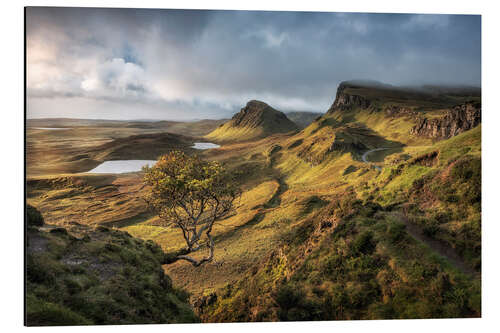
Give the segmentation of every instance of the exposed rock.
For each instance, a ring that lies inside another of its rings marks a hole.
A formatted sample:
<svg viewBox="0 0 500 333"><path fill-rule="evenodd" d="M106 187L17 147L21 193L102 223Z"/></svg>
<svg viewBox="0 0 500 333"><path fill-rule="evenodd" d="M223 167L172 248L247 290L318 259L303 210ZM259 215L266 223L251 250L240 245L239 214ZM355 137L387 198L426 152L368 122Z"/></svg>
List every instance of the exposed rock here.
<svg viewBox="0 0 500 333"><path fill-rule="evenodd" d="M409 161L409 164L416 164L429 167L433 166L437 161L437 160L439 153L438 151L434 151L420 156L418 156L413 159Z"/></svg>
<svg viewBox="0 0 500 333"><path fill-rule="evenodd" d="M298 130L298 126L293 122L283 113L275 109L263 102L251 99L241 111L234 115L231 120L225 123L209 134L206 137L213 140L224 141L243 141L253 139L261 138L278 133L286 133Z"/></svg>
<svg viewBox="0 0 500 333"><path fill-rule="evenodd" d="M238 113L233 116L231 120L232 126L241 127L249 127L254 128L262 126L272 128L270 127L276 125L275 132L286 132L297 129L297 126L291 121L287 117L284 113L276 110L264 102L253 100L248 102L246 106Z"/></svg>
<svg viewBox="0 0 500 333"><path fill-rule="evenodd" d="M480 124L481 120L481 103L468 102L463 104L458 105L447 111L443 117L430 119L428 118L421 118L415 126L410 130L410 134L415 135L438 139L446 139L454 136L471 129Z"/></svg>
<svg viewBox="0 0 500 333"><path fill-rule="evenodd" d="M368 108L371 104L370 100L362 96L351 94L346 93L345 90L350 86L348 83L342 82L339 86L337 90L336 98L333 104L330 108L327 113L331 113L336 110L343 110L341 111L351 110L357 107L364 109Z"/></svg>
<svg viewBox="0 0 500 333"><path fill-rule="evenodd" d="M418 113L411 108L407 107L395 106L390 106L385 109L385 112L387 116L395 117L410 116L416 116Z"/></svg>

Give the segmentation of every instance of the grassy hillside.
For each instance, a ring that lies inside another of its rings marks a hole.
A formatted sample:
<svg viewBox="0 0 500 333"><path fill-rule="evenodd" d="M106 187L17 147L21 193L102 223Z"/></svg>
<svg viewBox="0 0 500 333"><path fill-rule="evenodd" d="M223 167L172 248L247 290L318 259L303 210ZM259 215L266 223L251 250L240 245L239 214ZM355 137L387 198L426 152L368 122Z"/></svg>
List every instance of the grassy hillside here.
<svg viewBox="0 0 500 333"><path fill-rule="evenodd" d="M101 227L95 229L72 223L65 228L40 228L34 225L43 223L40 215L34 218L33 208L30 208L29 228L27 234L27 271L26 318L28 326L67 325L172 323L199 321L187 303L188 294L184 291L173 287L171 280L161 269L164 254L158 245L135 238L126 233Z"/></svg>
<svg viewBox="0 0 500 333"><path fill-rule="evenodd" d="M221 148L195 152L205 159L218 161L235 174L243 192L234 214L214 225L215 261L197 268L184 261L162 267L175 287L188 290L192 295L189 300L203 322L229 321L476 317L481 316L481 125L470 129L461 122L468 117L445 117L451 113L471 110L453 107L470 100L477 101L481 98L475 90L439 89L433 87L414 89L346 83L340 86L336 99L329 111L301 130L290 130L277 133L265 129L261 122L274 112L252 112L253 106L234 118L233 126L228 122L213 132L224 144ZM147 210L143 198L142 173L138 172L122 175L46 174L28 178L28 202L40 208L48 223L61 226L76 222L94 227L98 225L114 226L138 238L154 242L167 252L179 250L184 244L180 229L162 226L157 217ZM108 137L104 143L79 143L83 152L103 146L107 159L116 152L144 154L156 152L150 141L135 147L136 138L126 128L97 133ZM455 127L450 133L462 133L447 139L422 135L411 129L423 119L449 119L438 124ZM71 149L59 146L58 156ZM129 138L109 141L110 135ZM39 168L34 159L27 168Z"/></svg>
<svg viewBox="0 0 500 333"><path fill-rule="evenodd" d="M287 118L285 114L275 109L263 102L254 100L248 102L247 105L229 121L220 126L212 132L205 136L207 139L221 142L230 142L245 141L262 138L277 133L285 133L297 130L297 125Z"/></svg>
<svg viewBox="0 0 500 333"><path fill-rule="evenodd" d="M331 190L328 196L309 201L314 213L308 217L291 219L290 228L279 236L279 246L266 257L247 271L237 284L230 284L218 291L216 302L201 309L202 319L208 321L324 320L347 319L420 318L474 317L480 315L480 192L479 171L476 158L480 152L480 127L450 139L440 142L411 159L388 168L379 174L364 170L365 174L372 173L369 181L349 182L350 175L342 178L347 184ZM289 187L289 191L297 191L302 187L298 183ZM311 202L329 202L324 208ZM302 178L304 184L312 179ZM334 166L337 162L323 162Z"/></svg>

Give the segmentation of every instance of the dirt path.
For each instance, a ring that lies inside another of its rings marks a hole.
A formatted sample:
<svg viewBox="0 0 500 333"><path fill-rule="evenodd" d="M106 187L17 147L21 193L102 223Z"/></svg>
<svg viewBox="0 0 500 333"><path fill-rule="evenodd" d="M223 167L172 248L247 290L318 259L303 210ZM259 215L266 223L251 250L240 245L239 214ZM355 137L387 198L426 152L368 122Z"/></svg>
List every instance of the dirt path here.
<svg viewBox="0 0 500 333"><path fill-rule="evenodd" d="M365 152L362 156L362 161L366 163L371 163L371 162L367 160L367 156L371 153L377 151L386 150L391 148L374 148L376 149L369 150ZM373 166L379 171L383 170L382 169L382 168L376 165Z"/></svg>
<svg viewBox="0 0 500 333"><path fill-rule="evenodd" d="M415 224L410 222L404 214L400 212L393 212L392 215L396 218L400 220L405 223L408 234L417 240L429 246L432 250L436 252L441 256L447 259L449 262L463 273L472 276L480 274L474 270L468 265L464 262L462 258L458 255L454 249L445 243L439 240L430 237L424 234L421 228Z"/></svg>

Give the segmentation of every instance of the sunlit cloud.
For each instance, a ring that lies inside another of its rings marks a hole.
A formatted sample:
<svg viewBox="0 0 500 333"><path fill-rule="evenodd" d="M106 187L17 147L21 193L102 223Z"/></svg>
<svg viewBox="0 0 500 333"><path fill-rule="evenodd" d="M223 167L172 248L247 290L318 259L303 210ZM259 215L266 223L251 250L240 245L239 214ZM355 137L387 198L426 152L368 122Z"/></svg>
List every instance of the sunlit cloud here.
<svg viewBox="0 0 500 333"><path fill-rule="evenodd" d="M143 118L166 119L220 118L229 117L251 99L261 99L281 110L327 111L339 82L351 79L371 79L393 84L449 84L480 85L481 79L480 16L333 13L266 12L55 8L32 8L27 9L27 73L28 117L79 117L129 119Z"/></svg>

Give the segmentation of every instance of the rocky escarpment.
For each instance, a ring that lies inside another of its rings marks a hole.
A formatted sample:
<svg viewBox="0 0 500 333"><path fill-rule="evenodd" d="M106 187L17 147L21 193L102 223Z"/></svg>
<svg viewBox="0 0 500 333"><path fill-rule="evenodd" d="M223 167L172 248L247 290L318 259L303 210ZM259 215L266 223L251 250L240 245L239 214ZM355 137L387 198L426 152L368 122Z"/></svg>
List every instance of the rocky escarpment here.
<svg viewBox="0 0 500 333"><path fill-rule="evenodd" d="M435 139L446 139L454 136L471 129L479 125L481 121L481 103L469 102L458 105L449 110L447 110L443 117L430 119L425 117L419 119L416 125L411 128L410 134Z"/></svg>
<svg viewBox="0 0 500 333"><path fill-rule="evenodd" d="M355 108L359 108L363 109L367 108L371 105L371 101L365 97L358 95L349 93L345 90L351 86L348 82L343 82L338 86L336 97L334 102L330 108L327 113L331 113L336 110L340 110L344 111L351 110Z"/></svg>

